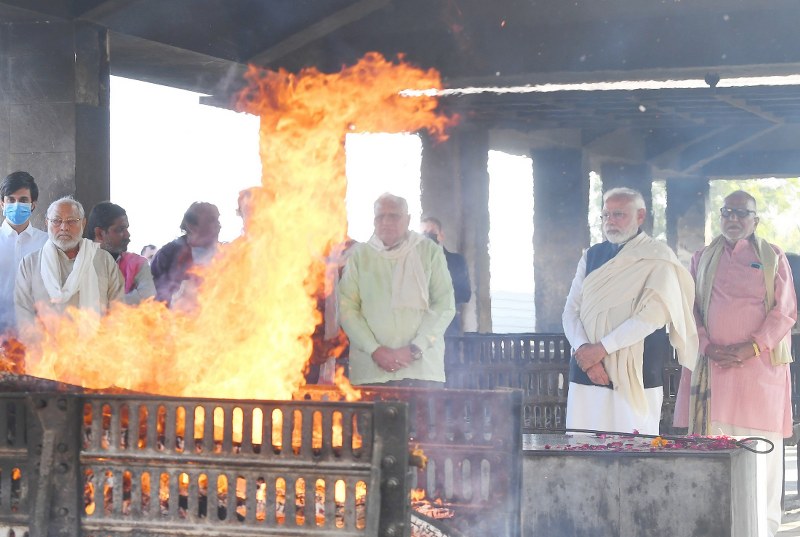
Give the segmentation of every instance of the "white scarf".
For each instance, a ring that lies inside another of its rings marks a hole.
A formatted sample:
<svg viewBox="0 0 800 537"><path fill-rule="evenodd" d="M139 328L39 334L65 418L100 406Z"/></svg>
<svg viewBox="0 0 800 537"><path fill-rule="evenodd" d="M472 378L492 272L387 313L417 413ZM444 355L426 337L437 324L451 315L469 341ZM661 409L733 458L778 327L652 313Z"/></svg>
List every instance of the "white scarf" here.
<svg viewBox="0 0 800 537"><path fill-rule="evenodd" d="M53 304L63 304L69 301L72 296L79 291L79 308L84 309L91 309L101 314L98 279L93 261L100 244L84 238L78 245L79 250L72 270L62 287L59 257L59 249L50 239L46 242L42 250L40 267L44 286Z"/></svg>
<svg viewBox="0 0 800 537"><path fill-rule="evenodd" d="M391 308L396 309L406 308L410 309L425 310L429 309L429 290L428 281L416 246L427 238L413 231L408 231L407 237L397 246L389 250L376 235L372 236L367 244L378 252L383 258L396 261L393 272Z"/></svg>

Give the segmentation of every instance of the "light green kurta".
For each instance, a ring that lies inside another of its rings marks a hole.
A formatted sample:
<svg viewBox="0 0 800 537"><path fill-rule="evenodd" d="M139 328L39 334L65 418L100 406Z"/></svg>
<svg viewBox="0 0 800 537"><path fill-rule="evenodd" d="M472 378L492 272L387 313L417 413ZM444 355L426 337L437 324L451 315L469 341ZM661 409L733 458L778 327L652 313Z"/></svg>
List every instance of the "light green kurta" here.
<svg viewBox="0 0 800 537"><path fill-rule="evenodd" d="M353 384L378 383L394 380L411 379L445 382L444 357L444 333L455 313L454 292L442 247L427 239L420 242L416 246L429 286L429 306L427 310L404 308L392 309L392 282L394 267L398 261L389 259L367 244L360 244L356 246L345 267L339 287L339 298L341 323L350 340L350 379ZM399 348L413 343L423 351L423 358L394 373L379 368L370 357L379 346Z"/></svg>

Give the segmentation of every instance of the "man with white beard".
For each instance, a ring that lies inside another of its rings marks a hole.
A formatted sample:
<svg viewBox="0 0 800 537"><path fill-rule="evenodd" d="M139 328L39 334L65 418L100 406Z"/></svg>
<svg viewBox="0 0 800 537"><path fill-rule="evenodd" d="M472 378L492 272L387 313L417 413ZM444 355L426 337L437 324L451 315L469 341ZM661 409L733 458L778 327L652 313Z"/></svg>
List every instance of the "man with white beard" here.
<svg viewBox="0 0 800 537"><path fill-rule="evenodd" d="M639 229L646 217L645 201L639 192L628 188L615 188L605 193L602 216L605 241L586 250L579 261L562 316L564 332L575 352L571 358L566 423L567 428L658 434L663 395L662 380L663 364L659 358L644 357L645 338L665 326L681 363L691 370L695 364L698 341L693 315L694 285L691 276L667 245L650 237Z"/></svg>
<svg viewBox="0 0 800 537"><path fill-rule="evenodd" d="M46 313L62 314L69 306L82 309L91 309L100 314L105 313L113 301L122 300L124 296L124 280L112 256L91 240L82 238L86 222L84 210L81 204L70 197L65 197L52 202L47 211L48 239L42 249L23 258L17 274L14 299L20 332L26 340L34 335L27 331L35 327L37 318L42 320Z"/></svg>

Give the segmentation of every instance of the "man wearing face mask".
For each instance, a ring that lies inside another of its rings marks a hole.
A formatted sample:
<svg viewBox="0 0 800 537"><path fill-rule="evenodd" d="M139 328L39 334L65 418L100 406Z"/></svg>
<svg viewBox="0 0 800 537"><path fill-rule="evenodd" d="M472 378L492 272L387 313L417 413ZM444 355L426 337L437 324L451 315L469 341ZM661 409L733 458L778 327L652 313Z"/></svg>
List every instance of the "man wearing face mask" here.
<svg viewBox="0 0 800 537"><path fill-rule="evenodd" d="M650 237L639 229L646 217L645 202L640 192L627 188L614 188L605 193L602 215L605 241L589 248L580 259L570 290L562 317L564 332L574 350L570 365L566 428L658 434L663 396L662 382L663 364L645 353L645 338L665 325L669 327L669 337L681 363L692 369L696 360L697 336L693 315L694 286L690 275L667 245Z"/></svg>
<svg viewBox="0 0 800 537"><path fill-rule="evenodd" d="M14 286L18 267L23 257L42 248L48 238L47 233L32 226L30 221L31 215L37 204L39 190L34 178L25 171L16 171L5 178L0 186L0 206L5 220L0 227L0 341L4 334L14 333L16 326L16 319L14 305Z"/></svg>
<svg viewBox="0 0 800 537"><path fill-rule="evenodd" d="M468 268L465 258L460 254L448 251L444 244L445 238L440 220L431 216L422 219L421 223L422 233L430 239L442 246L451 278L454 290L456 309L455 317L446 330L445 336L457 336L462 334L462 308L471 299L471 287Z"/></svg>

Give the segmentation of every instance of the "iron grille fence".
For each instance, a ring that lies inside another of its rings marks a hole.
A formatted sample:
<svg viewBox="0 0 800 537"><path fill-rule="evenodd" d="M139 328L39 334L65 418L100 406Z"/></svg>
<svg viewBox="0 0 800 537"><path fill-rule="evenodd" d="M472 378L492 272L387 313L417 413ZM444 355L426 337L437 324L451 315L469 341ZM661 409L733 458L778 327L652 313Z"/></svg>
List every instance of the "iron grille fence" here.
<svg viewBox="0 0 800 537"><path fill-rule="evenodd" d="M42 394L0 394L0 536L110 537L136 535L141 537L243 535L373 536L402 537L410 533L408 498L407 405L398 402L334 403L303 401L243 401L98 395Z"/></svg>
<svg viewBox="0 0 800 537"><path fill-rule="evenodd" d="M564 432L566 425L566 406L569 383L569 362L572 350L564 334L554 333L526 333L522 334L470 334L447 338L445 362L448 387L462 389L482 389L489 390L501 387L521 389L523 393L522 406L522 433ZM681 372L681 368L665 334L656 337L646 352L659 353L664 364L663 375L664 403L662 407L661 432L665 434L676 432L671 425Z"/></svg>
<svg viewBox="0 0 800 537"><path fill-rule="evenodd" d="M521 451L522 433L520 425L522 392L515 389L471 390L378 387L358 386L363 400L376 401L401 401L409 405L409 429L408 446L410 450L420 449L427 459L426 468L412 468L411 487L424 490L427 500L439 499L455 513L442 524L468 536L518 537L520 533L520 507L522 462ZM295 397L319 400L342 397L338 390L320 386L304 386Z"/></svg>

